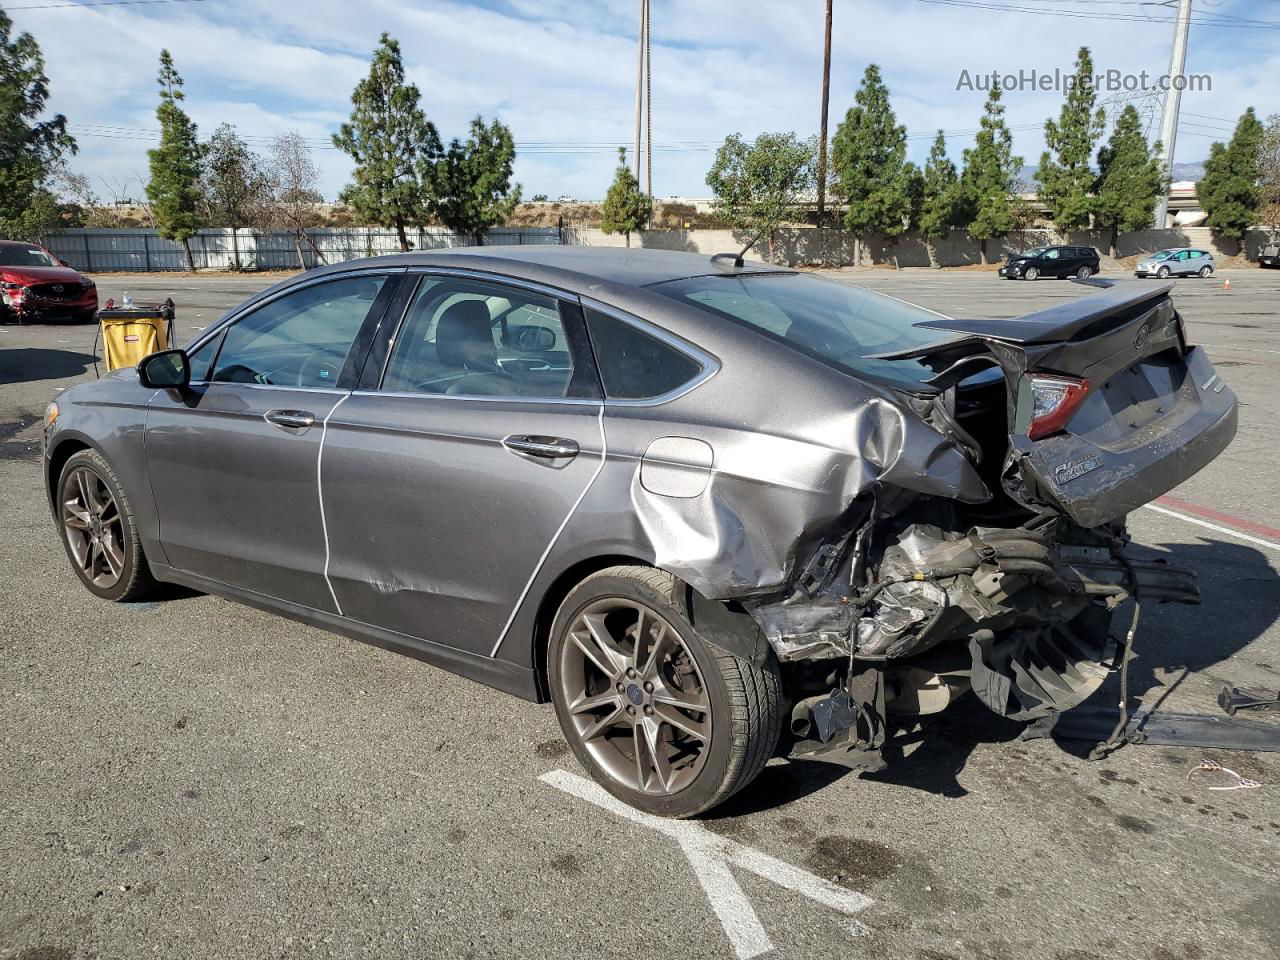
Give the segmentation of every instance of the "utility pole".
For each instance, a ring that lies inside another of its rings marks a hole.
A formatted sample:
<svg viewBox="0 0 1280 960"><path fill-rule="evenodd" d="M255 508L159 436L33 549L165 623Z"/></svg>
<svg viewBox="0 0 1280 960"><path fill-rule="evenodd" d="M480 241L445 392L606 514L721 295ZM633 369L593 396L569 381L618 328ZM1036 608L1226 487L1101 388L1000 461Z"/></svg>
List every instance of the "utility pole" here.
<svg viewBox="0 0 1280 960"><path fill-rule="evenodd" d="M638 184L640 182L641 172L641 144L644 91L644 38L647 15L647 0L640 0L640 12L638 34L634 145L633 154L634 172Z"/></svg>
<svg viewBox="0 0 1280 960"><path fill-rule="evenodd" d="M1161 163L1167 179L1171 177L1175 148L1181 93L1180 84L1185 65L1192 0L1179 0L1169 71L1170 88L1166 93L1162 116L1160 139L1161 145ZM1167 191L1158 201L1155 214L1155 227L1162 230L1166 225L1168 206Z"/></svg>
<svg viewBox="0 0 1280 960"><path fill-rule="evenodd" d="M645 191L651 201L653 196L652 177L652 115L651 92L651 11L650 0L644 0L644 78L646 165L646 186Z"/></svg>
<svg viewBox="0 0 1280 960"><path fill-rule="evenodd" d="M820 135L818 149L817 172L817 225L822 226L825 213L825 201L829 91L831 54L832 14L833 0L826 0L824 57L821 108Z"/></svg>

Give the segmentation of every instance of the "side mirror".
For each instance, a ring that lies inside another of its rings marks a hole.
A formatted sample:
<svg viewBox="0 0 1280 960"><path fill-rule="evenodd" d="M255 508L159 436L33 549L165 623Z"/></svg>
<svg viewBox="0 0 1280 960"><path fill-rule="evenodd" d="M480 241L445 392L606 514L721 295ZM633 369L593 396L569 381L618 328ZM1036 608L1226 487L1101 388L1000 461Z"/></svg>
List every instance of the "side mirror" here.
<svg viewBox="0 0 1280 960"><path fill-rule="evenodd" d="M179 348L149 355L139 362L137 368L139 380L144 387L150 388L183 389L190 384L190 369L189 360L185 352Z"/></svg>
<svg viewBox="0 0 1280 960"><path fill-rule="evenodd" d="M523 352L545 352L554 348L557 340L555 332L549 328L535 325L517 325L510 328L508 340L511 346L516 349Z"/></svg>

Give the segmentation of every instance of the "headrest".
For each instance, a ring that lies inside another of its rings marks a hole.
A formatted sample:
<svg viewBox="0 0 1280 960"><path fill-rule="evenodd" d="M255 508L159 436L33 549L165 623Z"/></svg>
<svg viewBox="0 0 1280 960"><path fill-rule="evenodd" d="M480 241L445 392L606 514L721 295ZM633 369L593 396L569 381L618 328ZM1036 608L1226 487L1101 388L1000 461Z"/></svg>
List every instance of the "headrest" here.
<svg viewBox="0 0 1280 960"><path fill-rule="evenodd" d="M436 333L436 348L438 360L446 366L475 371L490 371L496 369L496 348L492 337L490 316L486 304L478 300L462 300L451 305L440 318Z"/></svg>

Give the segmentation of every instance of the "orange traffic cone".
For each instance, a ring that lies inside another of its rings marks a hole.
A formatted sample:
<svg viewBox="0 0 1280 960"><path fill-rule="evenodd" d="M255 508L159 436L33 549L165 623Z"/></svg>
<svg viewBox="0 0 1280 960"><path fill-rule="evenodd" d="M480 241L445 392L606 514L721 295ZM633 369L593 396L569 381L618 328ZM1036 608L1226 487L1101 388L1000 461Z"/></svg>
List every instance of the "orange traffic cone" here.
<svg viewBox="0 0 1280 960"><path fill-rule="evenodd" d="M1230 281L1229 277L1224 279L1223 289L1229 292L1230 288Z"/></svg>

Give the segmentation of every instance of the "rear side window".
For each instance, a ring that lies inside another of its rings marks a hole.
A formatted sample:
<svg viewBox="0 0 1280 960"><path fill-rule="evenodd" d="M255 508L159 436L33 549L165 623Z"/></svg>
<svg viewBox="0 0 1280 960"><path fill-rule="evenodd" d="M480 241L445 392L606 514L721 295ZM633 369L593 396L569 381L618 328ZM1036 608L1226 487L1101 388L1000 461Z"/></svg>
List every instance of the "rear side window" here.
<svg viewBox="0 0 1280 960"><path fill-rule="evenodd" d="M587 309L584 313L606 399L642 400L662 397L689 383L702 372L701 364L677 349L621 320Z"/></svg>
<svg viewBox="0 0 1280 960"><path fill-rule="evenodd" d="M919 327L915 324L942 319L940 314L863 288L804 274L749 274L711 275L652 284L648 289L754 330L838 370L857 376L867 375L912 388L934 375L934 371L917 359L880 357L956 338L944 331Z"/></svg>

